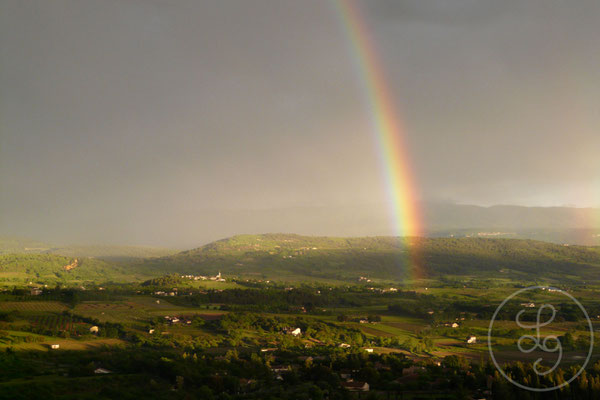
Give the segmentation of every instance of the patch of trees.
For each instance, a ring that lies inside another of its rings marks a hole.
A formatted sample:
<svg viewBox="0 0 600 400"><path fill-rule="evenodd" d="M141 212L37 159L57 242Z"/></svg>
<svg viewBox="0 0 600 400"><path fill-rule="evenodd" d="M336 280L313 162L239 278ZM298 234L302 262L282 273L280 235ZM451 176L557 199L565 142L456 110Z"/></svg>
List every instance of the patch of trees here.
<svg viewBox="0 0 600 400"><path fill-rule="evenodd" d="M172 274L156 278L145 281L140 285L146 287L148 286L155 287L171 287L179 285L184 281L179 274Z"/></svg>

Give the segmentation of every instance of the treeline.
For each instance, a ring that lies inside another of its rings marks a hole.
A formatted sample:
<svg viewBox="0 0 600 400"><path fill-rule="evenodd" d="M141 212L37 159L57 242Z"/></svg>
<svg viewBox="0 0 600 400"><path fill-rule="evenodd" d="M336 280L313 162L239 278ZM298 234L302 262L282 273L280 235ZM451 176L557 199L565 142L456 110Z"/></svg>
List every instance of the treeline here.
<svg viewBox="0 0 600 400"><path fill-rule="evenodd" d="M171 287L179 285L184 281L179 274L170 274L172 275L167 275L160 277L151 279L143 282L140 286L147 287L149 286L154 287L158 287L162 288L167 287Z"/></svg>
<svg viewBox="0 0 600 400"><path fill-rule="evenodd" d="M197 398L208 400L252 400L256 399L341 400L354 397L344 387L347 377L356 382L368 382L371 393L359 397L375 400L411 398L443 398L448 399L487 398L495 400L545 400L600 399L600 363L596 363L581 374L570 384L552 392L538 393L521 389L508 382L489 361L473 363L460 356L447 356L438 363L423 361L415 363L401 354L368 354L361 350L330 350L324 355L320 350L295 349L281 350L270 353L244 352L232 349L224 353L215 354L191 349L164 349L132 347L122 348L106 348L96 351L37 353L7 351L0 353L0 380L2 384L1 399L62 398L147 398L174 399ZM533 372L531 365L516 363L504 367L507 374L513 379L530 387L540 389L554 387L567 381L578 371L578 366L559 368L542 378ZM96 368L108 369L109 374L100 376L93 373ZM62 379L45 379L48 374L60 374Z"/></svg>
<svg viewBox="0 0 600 400"><path fill-rule="evenodd" d="M229 310L243 310L269 312L303 312L322 313L324 309L335 307L357 307L381 304L400 299L417 299L426 298L427 295L418 294L413 291L399 291L392 293L379 293L360 287L333 288L323 287L302 287L291 289L277 289L273 288L255 289L239 289L209 290L185 296L170 297L169 302L186 306L197 307L209 304L223 304L222 309Z"/></svg>

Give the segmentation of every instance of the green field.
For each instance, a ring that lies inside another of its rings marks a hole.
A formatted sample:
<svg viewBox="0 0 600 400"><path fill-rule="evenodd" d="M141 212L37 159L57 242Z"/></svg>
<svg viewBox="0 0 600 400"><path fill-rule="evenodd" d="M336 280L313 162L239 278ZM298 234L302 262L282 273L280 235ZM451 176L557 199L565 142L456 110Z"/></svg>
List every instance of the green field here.
<svg viewBox="0 0 600 400"><path fill-rule="evenodd" d="M28 391L22 388L26 382L35 387L51 388L58 398L80 398L82 381L92 385L90 398L112 398L125 392L131 397L240 399L285 398L325 398L325 390L337 399L352 398L343 386L350 369L353 381L365 381L372 385L371 398L382 398L456 398L450 388L461 387L472 396L484 396L491 378L498 389L504 383L491 366L487 342L489 321L497 306L509 295L526 285L552 283L576 297L592 317L596 328L600 325L600 291L598 249L560 246L531 241L479 239L400 240L396 238L326 238L291 235L243 235L221 241L193 250L165 257L140 260L105 260L44 254L3 254L0 260L0 349L0 386L13 397ZM537 350L526 355L517 350L518 339L534 331L514 326L515 315L525 304L536 303L526 315L530 322L538 305L552 302L556 294L547 290L518 297L497 319L490 339L497 359L530 380L534 360L544 355ZM556 304L562 318L539 331L542 336L555 335L564 346L564 365L551 376L556 380L582 361L591 345L584 315L563 301ZM422 251L426 276L415 281L405 259L407 252ZM592 399L597 378L600 390L600 365L595 354L587 371L591 383L584 388ZM147 386L123 387L142 378ZM226 282L209 280L220 271ZM597 355L600 338L595 336L594 351ZM473 335L476 343L466 342Z"/></svg>

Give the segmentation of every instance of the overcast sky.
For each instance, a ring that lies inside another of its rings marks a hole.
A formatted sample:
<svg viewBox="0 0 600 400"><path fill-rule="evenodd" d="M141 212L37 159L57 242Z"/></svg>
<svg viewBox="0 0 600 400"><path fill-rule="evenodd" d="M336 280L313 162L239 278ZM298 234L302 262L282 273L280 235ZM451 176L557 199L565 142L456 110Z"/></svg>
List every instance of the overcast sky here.
<svg viewBox="0 0 600 400"><path fill-rule="evenodd" d="M94 241L177 245L185 236L205 237L218 221L204 224L215 211L299 207L375 206L385 202L385 190L367 110L347 39L333 3L323 0L168 1L164 0L0 0L0 233L76 242ZM376 42L406 129L406 141L422 199L486 205L497 204L599 206L600 200L600 1L373 0L358 3ZM240 233L258 229L241 225Z"/></svg>

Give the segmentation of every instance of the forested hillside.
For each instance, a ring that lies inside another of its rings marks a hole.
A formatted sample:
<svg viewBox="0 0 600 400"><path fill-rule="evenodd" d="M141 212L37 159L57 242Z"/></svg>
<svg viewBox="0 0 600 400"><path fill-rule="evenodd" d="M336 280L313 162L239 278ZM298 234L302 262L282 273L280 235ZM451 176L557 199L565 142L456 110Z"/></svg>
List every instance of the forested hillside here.
<svg viewBox="0 0 600 400"><path fill-rule="evenodd" d="M405 279L415 275L413 269L418 268L421 275L432 277L443 275L473 275L495 277L534 277L543 272L548 279L563 279L572 276L588 279L597 279L600 265L600 247L566 246L530 240L468 238L407 238L382 237L348 238L318 237L283 234L266 234L262 235L241 235L211 243L198 248L167 257L144 261L139 265L142 269L169 272L212 274L219 272L244 276L256 276L271 279L329 279L348 280L364 276L387 279Z"/></svg>
<svg viewBox="0 0 600 400"><path fill-rule="evenodd" d="M550 280L566 280L570 279L597 280L600 275L600 247L567 246L529 240L466 238L411 238L377 237L349 238L303 236L290 234L266 234L262 235L240 235L214 242L201 247L164 257L152 257L139 260L133 257L117 260L78 256L75 251L71 256L48 254L5 254L0 256L0 280L6 284L26 281L55 282L103 281L128 282L171 274L215 275L218 271L231 277L294 281L324 280L343 281L355 281L361 277L401 281L417 277L436 278L468 275L480 278L500 278L534 280L541 275ZM68 267L76 259L76 267Z"/></svg>

